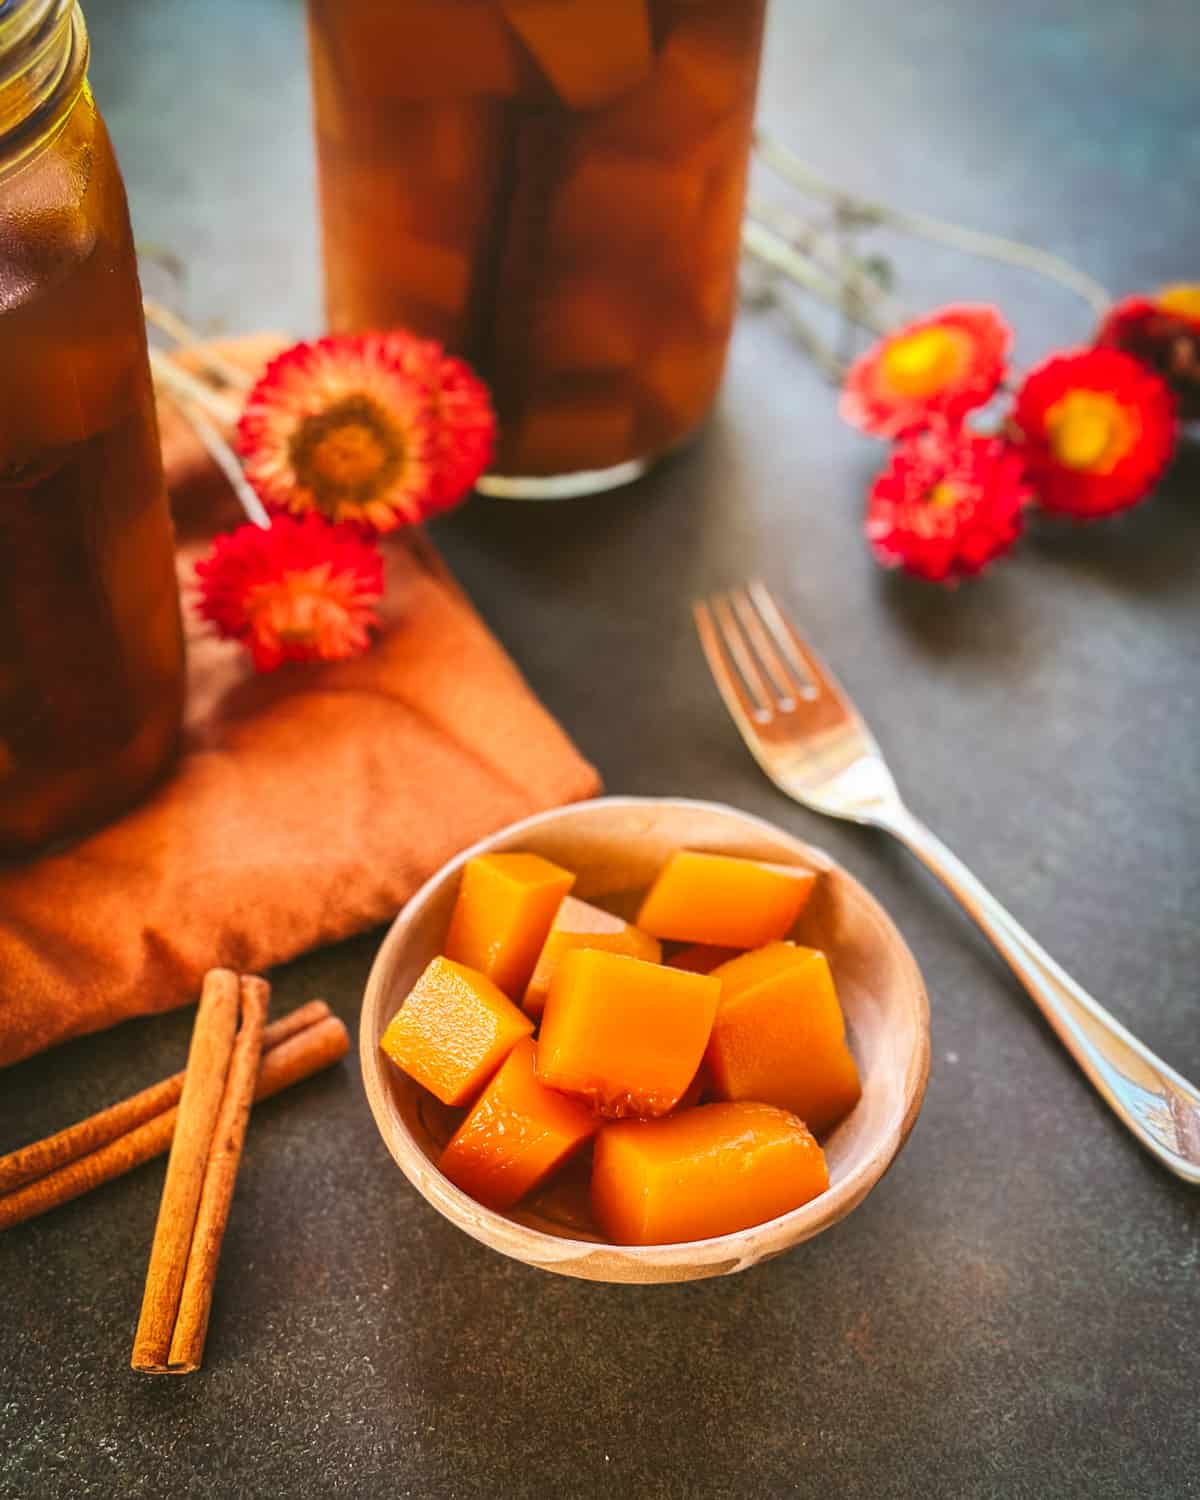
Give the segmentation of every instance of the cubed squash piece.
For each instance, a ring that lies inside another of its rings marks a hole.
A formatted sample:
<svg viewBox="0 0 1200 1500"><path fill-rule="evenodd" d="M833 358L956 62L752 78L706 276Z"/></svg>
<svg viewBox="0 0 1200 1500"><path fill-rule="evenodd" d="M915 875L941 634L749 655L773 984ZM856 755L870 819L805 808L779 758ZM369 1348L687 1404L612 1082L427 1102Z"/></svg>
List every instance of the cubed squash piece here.
<svg viewBox="0 0 1200 1500"><path fill-rule="evenodd" d="M574 874L539 856L525 853L500 853L473 857L465 866L445 945L445 955L486 975L509 996L517 1000L523 994L558 908L575 882Z"/></svg>
<svg viewBox="0 0 1200 1500"><path fill-rule="evenodd" d="M616 916L602 909L568 896L559 907L524 996L524 1009L535 1018L542 1014L552 978L565 954L574 949L606 950L658 963L661 959L661 945L657 940Z"/></svg>
<svg viewBox="0 0 1200 1500"><path fill-rule="evenodd" d="M684 164L665 162L599 147L576 156L558 186L548 228L550 243L564 265L586 264L598 244L604 244L607 262L642 268L646 259L664 255L664 246L673 246L682 257L700 220L705 188L704 176ZM653 329L668 313L660 303L657 317L649 326Z"/></svg>
<svg viewBox="0 0 1200 1500"><path fill-rule="evenodd" d="M696 314L690 310L683 313L676 328L663 330L660 337L636 372L639 388L660 415L679 425L694 425L713 401L721 380L725 359L724 340L714 340L711 331L697 325Z"/></svg>
<svg viewBox="0 0 1200 1500"><path fill-rule="evenodd" d="M541 1188L530 1194L524 1205L530 1214L575 1238L593 1237L596 1233L590 1205L591 1153L586 1148L574 1154L562 1168L551 1175ZM604 1123L597 1117L592 1117L598 1126Z"/></svg>
<svg viewBox="0 0 1200 1500"><path fill-rule="evenodd" d="M520 1039L530 1034L534 1024L486 975L440 955L429 963L385 1031L380 1043L382 1050L398 1066L448 1106L469 1104Z"/></svg>
<svg viewBox="0 0 1200 1500"><path fill-rule="evenodd" d="M611 952L576 949L564 955L551 983L543 1016L538 1049L538 1073L545 1084L582 1098L607 1117L660 1116L672 1110L684 1095L703 1058L720 994L720 982L713 977L686 973Z"/></svg>
<svg viewBox="0 0 1200 1500"><path fill-rule="evenodd" d="M385 101L479 95L510 96L518 91L527 67L518 44L491 0L378 0L378 4L349 3L345 0L322 0L311 7L314 17L311 35L327 40L348 100Z"/></svg>
<svg viewBox="0 0 1200 1500"><path fill-rule="evenodd" d="M600 389L548 391L528 401L510 437L512 461L521 465L519 472L532 474L562 472L609 466L630 451L634 438L635 413L631 393L618 379L615 390L608 380Z"/></svg>
<svg viewBox="0 0 1200 1500"><path fill-rule="evenodd" d="M846 1042L844 1020L826 955L817 950L779 941L736 958L713 972L723 989L705 1059L714 1093L722 1099L763 1101L794 1112L818 1135L837 1124L859 1100L861 1089L856 1066Z"/></svg>
<svg viewBox="0 0 1200 1500"><path fill-rule="evenodd" d="M618 1244L658 1244L709 1238L759 1224L809 1202L828 1187L828 1173L822 1149L802 1121L786 1111L758 1102L712 1103L663 1120L622 1122L606 1126L596 1139L592 1179L592 1214L605 1237Z"/></svg>
<svg viewBox="0 0 1200 1500"><path fill-rule="evenodd" d="M518 1042L444 1149L437 1165L454 1184L486 1206L501 1211L513 1206L594 1135L601 1122L592 1112L565 1096L545 1087L537 1078L535 1068L536 1043L529 1037Z"/></svg>
<svg viewBox="0 0 1200 1500"><path fill-rule="evenodd" d="M723 947L700 944L693 944L674 952L667 961L671 967L697 973L708 974L738 955L740 950L730 947Z"/></svg>
<svg viewBox="0 0 1200 1500"><path fill-rule="evenodd" d="M574 109L595 109L636 85L649 74L652 58L651 35L645 0L501 0L501 7L515 31L528 48L565 104Z"/></svg>
<svg viewBox="0 0 1200 1500"><path fill-rule="evenodd" d="M709 1088L709 1081L707 1071L704 1064L702 1063L681 1098L673 1113L681 1112L698 1106L705 1093Z"/></svg>
<svg viewBox="0 0 1200 1500"><path fill-rule="evenodd" d="M638 358L639 303L628 287L613 275L575 271L541 283L531 316L530 345L540 366L549 372L623 371L632 367Z"/></svg>
<svg viewBox="0 0 1200 1500"><path fill-rule="evenodd" d="M817 877L812 871L748 859L686 850L673 853L648 893L637 919L637 926L659 938L742 949L755 948L787 935L806 903Z"/></svg>

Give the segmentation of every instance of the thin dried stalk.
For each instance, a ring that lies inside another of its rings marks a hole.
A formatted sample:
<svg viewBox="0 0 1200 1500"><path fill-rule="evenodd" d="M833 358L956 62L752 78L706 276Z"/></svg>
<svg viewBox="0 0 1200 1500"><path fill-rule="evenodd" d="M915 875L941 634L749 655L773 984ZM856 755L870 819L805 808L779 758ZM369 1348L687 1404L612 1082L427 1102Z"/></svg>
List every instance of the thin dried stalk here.
<svg viewBox="0 0 1200 1500"><path fill-rule="evenodd" d="M240 460L219 429L212 417L228 426L236 422L236 409L204 383L182 370L165 354L152 349L150 356L153 375L158 384L172 396L181 414L189 424L234 491L248 519L262 529L269 529L270 518L257 494L246 479Z"/></svg>
<svg viewBox="0 0 1200 1500"><path fill-rule="evenodd" d="M852 194L818 174L791 151L761 131L755 135L755 150L760 159L780 176L800 190L834 204L849 222L862 226L884 226L970 254L1032 271L1060 284L1086 301L1098 315L1105 313L1112 304L1112 297L1101 283L1056 254L1019 241L950 223L929 215L894 208L880 202Z"/></svg>
<svg viewBox="0 0 1200 1500"><path fill-rule="evenodd" d="M875 307L863 303L862 299L847 295L846 288L822 267L798 250L781 234L752 217L745 220L742 227L742 244L746 252L785 275L790 280L812 293L874 334L883 335L890 331L891 321Z"/></svg>
<svg viewBox="0 0 1200 1500"><path fill-rule="evenodd" d="M200 408L215 421L227 427L236 426L240 413L238 405L196 376L181 367L168 355L161 350L150 349L150 363L155 380L178 401L191 403Z"/></svg>
<svg viewBox="0 0 1200 1500"><path fill-rule="evenodd" d="M155 327L176 343L187 347L190 355L216 380L239 391L248 390L253 383L253 376L216 350L206 345L198 331L171 309L153 298L143 296L143 310L147 323Z"/></svg>

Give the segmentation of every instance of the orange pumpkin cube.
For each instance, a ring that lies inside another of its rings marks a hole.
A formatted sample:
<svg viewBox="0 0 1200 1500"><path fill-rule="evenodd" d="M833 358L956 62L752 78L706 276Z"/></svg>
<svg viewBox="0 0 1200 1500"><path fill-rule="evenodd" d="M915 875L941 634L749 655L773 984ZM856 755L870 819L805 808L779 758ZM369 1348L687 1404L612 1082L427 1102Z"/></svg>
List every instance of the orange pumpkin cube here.
<svg viewBox="0 0 1200 1500"><path fill-rule="evenodd" d="M578 1103L545 1087L536 1077L534 1041L527 1037L517 1043L442 1152L437 1165L450 1180L485 1206L499 1210L510 1208L550 1174L596 1132L601 1121Z"/></svg>
<svg viewBox="0 0 1200 1500"><path fill-rule="evenodd" d="M789 1112L758 1102L712 1103L663 1120L622 1122L604 1127L595 1143L591 1198L594 1218L607 1239L619 1244L658 1244L701 1239L736 1231L770 1220L815 1198L829 1186L823 1150L803 1123Z"/></svg>
<svg viewBox="0 0 1200 1500"><path fill-rule="evenodd" d="M516 1044L533 1030L533 1022L485 975L440 955L430 962L385 1031L379 1046L393 1062L448 1106L460 1106L469 1103Z"/></svg>
<svg viewBox="0 0 1200 1500"><path fill-rule="evenodd" d="M483 973L513 999L518 999L527 985L558 908L576 880L574 874L534 854L499 853L473 857L465 866L445 945L446 956Z"/></svg>
<svg viewBox="0 0 1200 1500"><path fill-rule="evenodd" d="M673 853L647 894L637 919L637 925L657 938L740 949L756 948L787 935L807 901L816 879L815 872L753 860L686 850Z"/></svg>
<svg viewBox="0 0 1200 1500"><path fill-rule="evenodd" d="M650 26L645 0L499 0L508 21L539 64L564 103L575 110L596 109L631 88L648 74L653 56Z"/></svg>
<svg viewBox="0 0 1200 1500"><path fill-rule="evenodd" d="M661 944L654 938L609 912L569 896L561 903L538 959L524 997L524 1009L536 1018L541 1015L553 976L565 954L574 949L602 950L621 953L655 963L661 961Z"/></svg>
<svg viewBox="0 0 1200 1500"><path fill-rule="evenodd" d="M696 1073L678 1103L674 1112L679 1112L693 1108L699 1105L705 1092L709 1087L709 1078L705 1067L702 1062Z"/></svg>
<svg viewBox="0 0 1200 1500"><path fill-rule="evenodd" d="M671 967L697 973L708 974L738 955L740 950L730 947L724 947L701 944L694 944L677 950L667 961Z"/></svg>
<svg viewBox="0 0 1200 1500"><path fill-rule="evenodd" d="M720 995L717 978L687 973L611 952L576 949L565 955L552 980L543 1015L538 1051L538 1073L544 1083L587 1100L601 1113L613 1117L662 1115L676 1107L695 1075L706 1047Z"/></svg>
<svg viewBox="0 0 1200 1500"><path fill-rule="evenodd" d="M855 1063L846 1043L844 1020L826 955L817 950L778 941L732 960L713 972L723 989L706 1056L706 1064L714 1093L727 1100L759 1100L794 1112L818 1135L838 1124L860 1098L861 1088Z"/></svg>

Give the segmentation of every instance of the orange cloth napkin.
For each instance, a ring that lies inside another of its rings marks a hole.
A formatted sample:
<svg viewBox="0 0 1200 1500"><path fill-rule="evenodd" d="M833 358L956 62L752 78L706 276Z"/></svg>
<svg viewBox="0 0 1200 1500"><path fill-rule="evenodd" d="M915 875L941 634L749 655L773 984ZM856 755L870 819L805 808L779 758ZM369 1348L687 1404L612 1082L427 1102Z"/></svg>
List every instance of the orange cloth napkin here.
<svg viewBox="0 0 1200 1500"><path fill-rule="evenodd" d="M237 523L237 505L176 411L160 412L165 464L176 512L189 653L189 687L182 755L172 775L147 801L69 850L0 872L0 1065L12 1063L52 1044L192 999L204 971L215 964L256 971L390 919L423 880L458 850L516 818L597 792L598 777L539 703L421 534L389 543L382 633L369 654L349 662L288 667L260 678L238 646L211 638L186 604L194 564L211 529ZM252 368L273 346L261 340L225 349Z"/></svg>

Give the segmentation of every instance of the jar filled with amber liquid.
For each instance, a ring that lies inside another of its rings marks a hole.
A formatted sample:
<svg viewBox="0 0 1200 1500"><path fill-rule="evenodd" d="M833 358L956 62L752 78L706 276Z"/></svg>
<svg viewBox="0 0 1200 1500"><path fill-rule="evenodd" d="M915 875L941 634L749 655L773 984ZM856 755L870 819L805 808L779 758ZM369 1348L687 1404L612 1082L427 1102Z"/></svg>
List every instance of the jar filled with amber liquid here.
<svg viewBox="0 0 1200 1500"><path fill-rule="evenodd" d="M87 85L87 32L74 0L3 0L0 4L0 859L23 856L94 826L134 802L167 765L178 735L183 695L183 652L171 522L164 488L136 265L123 186L104 125Z"/></svg>
<svg viewBox="0 0 1200 1500"><path fill-rule="evenodd" d="M473 360L492 387L502 430L494 470L478 487L488 493L540 499L599 490L628 481L694 434L710 412L720 381L735 312L740 234L766 0L308 0L328 324L336 332L403 325Z"/></svg>

